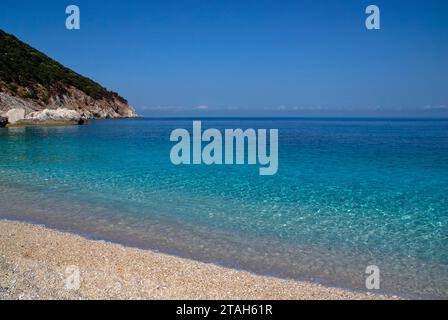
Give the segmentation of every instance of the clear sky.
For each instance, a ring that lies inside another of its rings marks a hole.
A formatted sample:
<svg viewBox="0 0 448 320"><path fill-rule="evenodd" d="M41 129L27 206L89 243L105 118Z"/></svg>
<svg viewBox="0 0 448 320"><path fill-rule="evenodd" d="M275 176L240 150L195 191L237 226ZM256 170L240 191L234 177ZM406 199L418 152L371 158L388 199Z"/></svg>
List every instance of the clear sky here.
<svg viewBox="0 0 448 320"><path fill-rule="evenodd" d="M324 0L289 1L241 0L129 0L125 1L103 0L87 0L5 1L0 2L0 28L14 35L67 66L124 96L140 113L151 116L213 116L218 115L241 116L249 115L306 116L448 116L448 1L444 0ZM65 27L65 7L71 4L79 5L81 12L81 31L68 31ZM381 10L381 30L368 31L365 26L365 9L370 4L377 4Z"/></svg>

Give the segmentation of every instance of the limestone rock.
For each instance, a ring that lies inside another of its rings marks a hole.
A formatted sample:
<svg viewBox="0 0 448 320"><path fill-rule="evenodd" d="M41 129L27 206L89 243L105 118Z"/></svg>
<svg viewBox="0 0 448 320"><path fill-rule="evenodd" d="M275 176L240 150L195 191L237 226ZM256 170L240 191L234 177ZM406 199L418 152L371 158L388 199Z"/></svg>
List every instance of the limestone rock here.
<svg viewBox="0 0 448 320"><path fill-rule="evenodd" d="M25 117L25 109L19 108L15 108L17 109L12 109L6 112L3 116L7 118L9 124L14 124L21 120L23 120Z"/></svg>
<svg viewBox="0 0 448 320"><path fill-rule="evenodd" d="M2 92L0 87L0 115L8 110L20 108L25 110L25 114L41 111L45 109L54 110L62 108L72 110L84 115L84 118L89 119L133 118L139 116L132 107L118 99L94 99L78 89L73 87L67 87L64 94L51 96L46 105L42 105L30 99L24 99L16 96L12 93L7 91Z"/></svg>
<svg viewBox="0 0 448 320"><path fill-rule="evenodd" d="M80 113L76 111L63 108L59 108L55 110L45 109L41 111L32 112L26 116L25 121L42 122L79 122L82 118Z"/></svg>

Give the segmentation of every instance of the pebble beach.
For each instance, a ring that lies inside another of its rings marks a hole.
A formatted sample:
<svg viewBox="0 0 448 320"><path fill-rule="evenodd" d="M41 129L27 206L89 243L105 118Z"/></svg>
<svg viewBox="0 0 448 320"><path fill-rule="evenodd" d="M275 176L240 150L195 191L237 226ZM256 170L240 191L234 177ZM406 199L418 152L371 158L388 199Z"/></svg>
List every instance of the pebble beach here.
<svg viewBox="0 0 448 320"><path fill-rule="evenodd" d="M326 299L336 300L359 299L392 299L397 298L356 292L335 288L326 287L316 284L257 275L243 271L230 269L219 266L104 242L89 240L79 236L51 230L41 226L0 220L0 299L65 299L69 300L90 299L157 299L161 300L174 299L254 299L293 300ZM73 275L77 276L80 284L73 286Z"/></svg>

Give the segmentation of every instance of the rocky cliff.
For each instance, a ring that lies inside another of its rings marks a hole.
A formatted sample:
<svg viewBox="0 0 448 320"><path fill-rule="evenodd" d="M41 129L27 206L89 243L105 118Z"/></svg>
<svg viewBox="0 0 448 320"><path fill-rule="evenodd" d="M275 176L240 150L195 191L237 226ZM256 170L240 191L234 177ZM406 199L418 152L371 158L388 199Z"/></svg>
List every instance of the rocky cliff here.
<svg viewBox="0 0 448 320"><path fill-rule="evenodd" d="M4 116L10 109L23 109L26 115L36 111L63 109L73 110L81 114L83 118L92 119L125 118L138 116L126 100L116 93L109 91L94 81L82 76L58 63L35 49L22 42L15 37L0 30L0 116Z"/></svg>

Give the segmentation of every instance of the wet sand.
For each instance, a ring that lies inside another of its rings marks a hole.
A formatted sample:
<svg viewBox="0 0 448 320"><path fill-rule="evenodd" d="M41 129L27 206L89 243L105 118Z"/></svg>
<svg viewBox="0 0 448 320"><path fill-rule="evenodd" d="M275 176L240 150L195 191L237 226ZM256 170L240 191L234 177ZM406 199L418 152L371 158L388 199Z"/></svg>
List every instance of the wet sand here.
<svg viewBox="0 0 448 320"><path fill-rule="evenodd" d="M337 288L326 287L316 284L257 275L247 272L143 250L97 241L89 240L79 236L55 231L34 225L0 220L0 299L177 299L279 299L292 300L327 299L335 300L344 299L384 299L397 298L349 291Z"/></svg>

